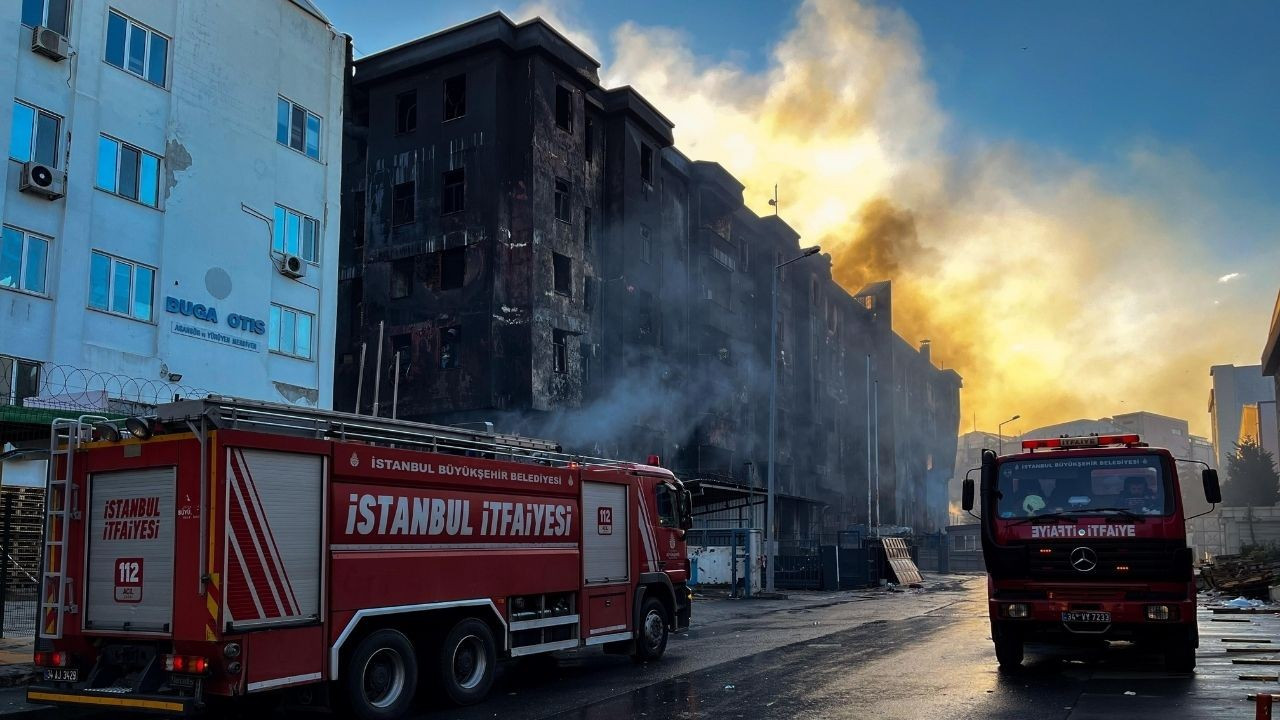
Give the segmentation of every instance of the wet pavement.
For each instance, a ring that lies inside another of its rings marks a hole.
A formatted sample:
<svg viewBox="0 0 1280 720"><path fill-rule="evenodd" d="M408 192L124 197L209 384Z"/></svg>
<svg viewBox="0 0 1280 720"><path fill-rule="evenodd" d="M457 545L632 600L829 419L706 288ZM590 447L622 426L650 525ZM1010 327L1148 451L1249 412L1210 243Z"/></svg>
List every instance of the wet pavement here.
<svg viewBox="0 0 1280 720"><path fill-rule="evenodd" d="M997 671L985 611L985 578L975 576L928 577L925 592L887 593L882 591L799 594L785 600L738 601L718 598L695 603L695 628L672 639L663 661L641 665L592 649L504 664L489 701L468 709L443 709L428 703L414 716L423 720L501 718L505 720L659 718L957 718L990 719L1061 718L1065 720L1096 718L1222 719L1255 717L1248 693L1280 690L1277 680L1241 680L1238 675L1275 676L1280 665L1236 664L1232 661L1280 657L1280 618L1274 615L1212 616L1202 609L1198 673L1179 675L1161 671L1160 659L1123 646L1101 653L1049 654L1030 651L1023 670L1010 674ZM1274 641L1275 653L1228 652L1228 648L1266 648L1261 642L1222 642L1222 638Z"/></svg>

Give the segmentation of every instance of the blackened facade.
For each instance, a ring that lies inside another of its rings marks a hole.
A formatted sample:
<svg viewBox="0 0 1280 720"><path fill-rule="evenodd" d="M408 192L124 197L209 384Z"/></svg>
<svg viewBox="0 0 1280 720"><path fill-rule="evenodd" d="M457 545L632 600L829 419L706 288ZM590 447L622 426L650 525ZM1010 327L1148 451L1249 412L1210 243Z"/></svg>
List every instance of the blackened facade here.
<svg viewBox="0 0 1280 720"><path fill-rule="evenodd" d="M489 421L506 431L553 438L575 453L642 459L656 453L698 489L704 520L760 523L759 492L766 478L771 284L773 267L800 254L800 237L778 217L758 217L743 204L743 186L717 163L689 160L673 146L673 124L633 89L600 87L597 63L539 19L518 25L496 14L357 61L348 92L336 408L372 412L375 398L383 415L447 423ZM824 254L783 268L779 286L779 443L780 537L805 535L867 521L867 489L879 484L881 522L936 530L946 523L946 486L955 452L960 378L891 332L891 286L880 282L852 296L831 279L830 257Z"/></svg>

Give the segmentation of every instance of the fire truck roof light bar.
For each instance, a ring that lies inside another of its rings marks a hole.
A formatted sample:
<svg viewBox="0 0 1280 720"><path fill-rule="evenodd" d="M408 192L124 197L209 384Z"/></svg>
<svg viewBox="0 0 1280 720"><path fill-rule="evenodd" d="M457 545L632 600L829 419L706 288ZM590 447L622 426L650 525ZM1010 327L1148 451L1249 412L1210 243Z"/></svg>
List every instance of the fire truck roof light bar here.
<svg viewBox="0 0 1280 720"><path fill-rule="evenodd" d="M1064 436L1057 438L1023 440L1022 449L1033 451L1037 449L1053 449L1092 448L1113 445L1136 445L1140 443L1140 438L1138 434L1121 434L1117 435Z"/></svg>

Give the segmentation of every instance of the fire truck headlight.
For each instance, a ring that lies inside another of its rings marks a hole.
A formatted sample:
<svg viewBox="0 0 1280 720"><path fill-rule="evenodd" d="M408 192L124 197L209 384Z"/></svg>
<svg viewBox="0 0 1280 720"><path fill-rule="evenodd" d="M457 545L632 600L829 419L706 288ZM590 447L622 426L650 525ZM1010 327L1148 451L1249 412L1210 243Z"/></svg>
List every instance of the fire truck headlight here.
<svg viewBox="0 0 1280 720"><path fill-rule="evenodd" d="M1146 607L1146 616L1148 620L1155 621L1166 621L1172 619L1173 614L1169 606L1165 605L1150 605Z"/></svg>
<svg viewBox="0 0 1280 720"><path fill-rule="evenodd" d="M236 658L240 656L241 652L241 647L239 643L232 642L225 645L223 649L224 655L228 658Z"/></svg>
<svg viewBox="0 0 1280 720"><path fill-rule="evenodd" d="M1025 618L1029 617L1029 608L1026 604L1016 603L1005 605L1005 613L1008 618Z"/></svg>
<svg viewBox="0 0 1280 720"><path fill-rule="evenodd" d="M242 667L240 661L230 661L226 666L226 670L228 674L234 675L238 675L240 672Z"/></svg>

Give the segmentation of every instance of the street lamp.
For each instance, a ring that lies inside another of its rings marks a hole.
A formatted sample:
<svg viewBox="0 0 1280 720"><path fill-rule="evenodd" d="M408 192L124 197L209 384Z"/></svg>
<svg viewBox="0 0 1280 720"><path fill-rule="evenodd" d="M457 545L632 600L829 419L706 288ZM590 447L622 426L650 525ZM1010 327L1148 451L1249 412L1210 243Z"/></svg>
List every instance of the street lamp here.
<svg viewBox="0 0 1280 720"><path fill-rule="evenodd" d="M775 560L772 545L776 540L773 531L775 516L776 458L777 370L778 349L777 345L778 283L781 269L787 265L820 252L820 246L814 246L803 249L800 255L774 266L772 278L772 304L771 317L769 419L767 497L765 530L766 574L766 591L775 592Z"/></svg>
<svg viewBox="0 0 1280 720"><path fill-rule="evenodd" d="M1003 425L1014 421L1020 419L1021 415L1016 414L1008 420L998 424L998 440L999 454L1003 455L1003 436L1002 431Z"/></svg>

